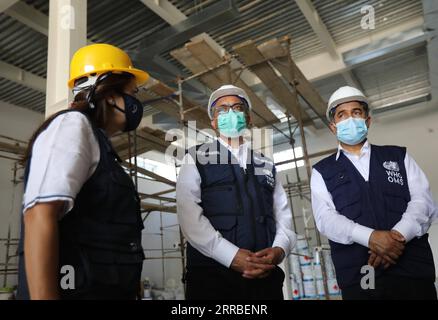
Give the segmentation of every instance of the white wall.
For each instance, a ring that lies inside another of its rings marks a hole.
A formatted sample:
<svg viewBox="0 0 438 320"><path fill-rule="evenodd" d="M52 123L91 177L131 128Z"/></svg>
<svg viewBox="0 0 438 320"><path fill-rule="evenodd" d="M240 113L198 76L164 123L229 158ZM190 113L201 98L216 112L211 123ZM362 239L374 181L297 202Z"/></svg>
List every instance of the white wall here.
<svg viewBox="0 0 438 320"><path fill-rule="evenodd" d="M11 238L18 238L20 227L19 221L23 189L22 183L16 185L12 184L14 161L0 158L0 238L3 239L7 238L8 232L8 228L11 227ZM16 107L0 101L0 135L2 135L26 141L28 140L33 132L43 120L43 115L23 108ZM0 241L0 263L5 263L6 246L4 241ZM16 276L8 276L6 285L11 286L16 284ZM0 273L0 287L4 287L4 275ZM10 255L15 253L17 246L10 246ZM10 263L16 263L16 259L12 259ZM1 154L14 156L9 154L3 153ZM18 172L22 175L22 170ZM1 265L0 269L5 269ZM16 268L12 265L11 268Z"/></svg>

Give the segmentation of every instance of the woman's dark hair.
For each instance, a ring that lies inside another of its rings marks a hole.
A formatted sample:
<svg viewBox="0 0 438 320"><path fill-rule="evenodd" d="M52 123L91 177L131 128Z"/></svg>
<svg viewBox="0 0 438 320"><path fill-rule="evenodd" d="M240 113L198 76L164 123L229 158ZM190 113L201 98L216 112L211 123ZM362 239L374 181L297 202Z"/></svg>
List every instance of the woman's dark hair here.
<svg viewBox="0 0 438 320"><path fill-rule="evenodd" d="M93 87L80 91L75 97L69 108L58 112L52 115L43 122L33 134L29 141L27 148L21 162L21 163L25 165L31 156L33 146L37 138L50 124L59 114L63 113L67 110L76 110L85 113L91 121L92 125L98 128L105 128L108 120L107 115L108 109L109 107L106 101L107 97L114 94L121 94L125 88L135 77L129 73L111 73L105 75L104 79L101 75L98 79L94 88ZM94 91L91 97L89 96L90 90ZM92 101L94 108L90 108L90 102ZM100 77L102 80L98 81Z"/></svg>

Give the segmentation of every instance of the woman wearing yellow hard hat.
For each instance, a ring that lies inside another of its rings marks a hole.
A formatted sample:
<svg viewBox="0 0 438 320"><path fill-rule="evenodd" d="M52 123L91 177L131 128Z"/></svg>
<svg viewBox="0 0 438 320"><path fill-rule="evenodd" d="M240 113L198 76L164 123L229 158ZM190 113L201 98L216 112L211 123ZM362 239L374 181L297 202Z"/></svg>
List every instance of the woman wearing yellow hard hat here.
<svg viewBox="0 0 438 320"><path fill-rule="evenodd" d="M146 82L149 76L146 72L134 68L128 55L118 48L107 44L93 44L79 49L72 58L68 85L73 91L75 96L70 108L56 113L45 121L31 138L25 157L25 193L23 203L24 226L20 243L19 283L18 296L22 299L135 299L139 286L144 255L141 243L141 232L143 225L140 213L140 200L132 181L120 165L121 161L112 147L109 137L120 131L130 131L136 129L141 121L144 107L135 96L138 86Z"/></svg>

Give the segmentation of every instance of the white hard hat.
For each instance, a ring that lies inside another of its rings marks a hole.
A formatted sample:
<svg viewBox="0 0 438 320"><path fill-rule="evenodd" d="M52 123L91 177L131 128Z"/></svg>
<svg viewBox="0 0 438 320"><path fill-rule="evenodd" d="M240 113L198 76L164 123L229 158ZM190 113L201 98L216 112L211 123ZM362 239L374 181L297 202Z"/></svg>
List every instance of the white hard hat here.
<svg viewBox="0 0 438 320"><path fill-rule="evenodd" d="M220 98L226 96L237 96L242 99L244 99L247 103L250 110L252 108L250 100L248 96L244 90L240 88L233 85L223 85L212 93L210 96L208 104L208 114L211 120L212 119L213 119L212 109L212 105Z"/></svg>
<svg viewBox="0 0 438 320"><path fill-rule="evenodd" d="M343 103L353 101L357 101L365 103L368 105L368 100L364 94L360 90L350 86L343 86L336 90L331 96L329 100L326 115L327 119L331 122L330 116L330 112L339 105Z"/></svg>

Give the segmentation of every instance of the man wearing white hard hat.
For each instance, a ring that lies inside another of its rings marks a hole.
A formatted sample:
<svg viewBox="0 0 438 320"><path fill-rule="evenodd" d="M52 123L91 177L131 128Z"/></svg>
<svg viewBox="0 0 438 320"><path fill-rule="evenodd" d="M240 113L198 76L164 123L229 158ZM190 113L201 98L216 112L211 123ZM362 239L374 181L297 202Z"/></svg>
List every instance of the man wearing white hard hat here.
<svg viewBox="0 0 438 320"><path fill-rule="evenodd" d="M177 207L178 217L182 232L188 241L187 252L186 299L283 299L282 291L284 272L277 266L291 250L296 238L291 228L290 212L285 192L280 182L276 177L275 167L272 161L250 148L249 142L245 142L242 135L251 122L250 114L251 102L243 89L230 85L224 85L211 94L208 105L208 112L213 128L219 132L220 137L210 143L205 143L189 150L180 171L176 187ZM201 160L210 158L209 162Z"/></svg>
<svg viewBox="0 0 438 320"><path fill-rule="evenodd" d="M371 121L368 99L359 89L346 86L335 91L329 100L327 114L331 130L338 140L338 152L317 163L313 169L311 182L313 214L318 228L329 240L337 278L344 299L436 299L435 278L435 269L427 232L436 208L429 189L429 184L425 175L404 147L371 145L366 138Z"/></svg>

